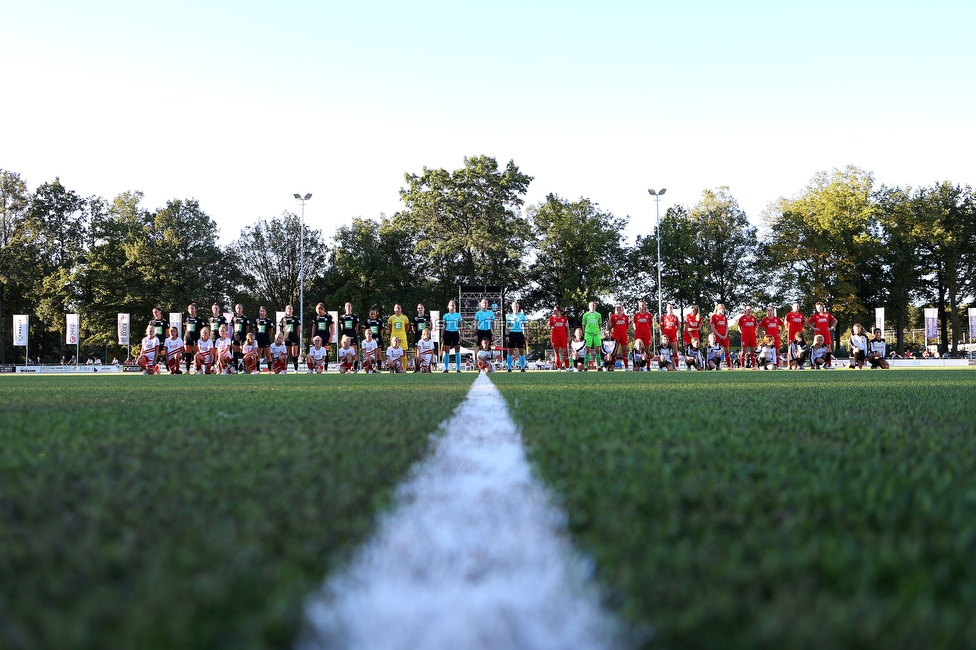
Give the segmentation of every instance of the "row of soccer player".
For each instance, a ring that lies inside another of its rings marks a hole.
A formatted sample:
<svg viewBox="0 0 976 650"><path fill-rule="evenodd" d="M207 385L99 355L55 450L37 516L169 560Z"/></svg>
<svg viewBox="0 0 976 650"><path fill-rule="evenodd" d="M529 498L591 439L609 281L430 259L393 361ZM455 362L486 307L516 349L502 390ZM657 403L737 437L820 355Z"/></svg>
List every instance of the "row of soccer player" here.
<svg viewBox="0 0 976 650"><path fill-rule="evenodd" d="M679 344L682 340L686 349L693 341L699 346L704 319L696 306L692 306L683 321L674 311L674 304L668 304L666 312L658 319L647 310L645 301L640 301L636 312L631 316L626 313L622 304L618 303L605 322L592 301L582 317L582 332L587 354L594 358L603 358L598 349L602 346L604 327L608 329L618 348L618 359L622 359L626 368L629 364L628 355L631 331L636 348L638 339L644 349L653 343L653 328L657 326L661 341L667 340L673 360L679 357ZM785 320L775 316L775 308L769 306L763 319L758 318L748 304L737 321L741 337L741 355L745 363L756 366L761 348L760 340L771 340L770 344L777 352L785 346L779 342L785 328L787 336L785 348L801 334L805 327L810 327L816 336L822 337L828 350L832 342L831 334L838 321L827 312L823 303L816 303L816 312L808 318L801 312L799 303L795 301ZM569 322L557 306L549 320L552 344L556 354L556 367L569 366ZM732 324L723 304L719 304L707 320L715 342L722 350L726 366L732 365L729 331Z"/></svg>
<svg viewBox="0 0 976 650"><path fill-rule="evenodd" d="M259 352L258 368L263 358L271 366L273 357L271 348L275 326L262 305L258 317L251 321L238 303L230 320L225 319L218 304L211 305L212 315L205 319L198 315L196 305L191 303L185 323L186 333L182 358L187 370L198 351L198 343L203 326L219 332L220 326L227 326L231 332L232 358L236 366L243 365L243 348L248 334L253 334ZM682 323L671 304L659 320L647 310L645 301L640 301L638 310L630 317L619 303L606 322L626 367L629 363L629 338L632 321L634 341L641 340L645 346L652 342L652 331L656 322L662 337L667 337L674 357L678 356L679 328L686 346L699 339L703 320L697 307L692 307ZM756 365L760 349L757 328L779 345L780 330L785 326L791 343L806 325L823 338L827 347L831 346L831 333L838 321L818 302L815 313L808 319L799 311L799 303L795 302L785 321L777 317L772 307L768 308L765 317L759 321L747 305L737 323L741 333L741 353L745 364ZM351 347L358 356L360 337L370 332L378 346L377 361L382 364L384 335L388 333L404 344L409 344L408 336L413 335L415 345L419 344L422 332L428 331L435 325L420 303L416 316L409 318L403 314L400 305L395 306L393 315L385 321L379 320L376 308L370 310L369 317L361 323L350 303L345 303L343 314L339 316L340 335L349 338ZM521 369L525 369L525 329L527 320L517 301L511 304L511 313L505 315L508 349L517 353ZM557 306L548 321L557 367L569 366L569 320ZM464 323L452 300L442 318L444 330L443 346L445 370L453 349L460 369L460 331ZM301 341L300 321L289 304L277 327L292 363L297 371ZM584 340L587 344L587 354L597 359L604 323L603 318L592 301L582 319ZM731 366L729 331L730 322L721 303L709 317L709 324L718 344L723 348L726 365ZM312 340L317 336L327 343L336 336L336 324L320 302L312 322ZM474 318L479 346L484 339L492 342L495 313L489 309L487 300L482 300ZM168 324L162 318L162 312L157 308L150 323L159 344L163 345ZM513 367L513 354L508 354L508 369Z"/></svg>
<svg viewBox="0 0 976 650"><path fill-rule="evenodd" d="M211 339L209 326L203 326L195 346L194 369L197 374L234 374L238 372L253 374L259 372L262 352L253 333L247 333L241 348L242 357L240 368L235 361L233 350L234 344L226 325L220 325L217 340ZM145 374L159 374L163 359L170 374L183 374L181 363L186 344L175 325L169 328L169 335L160 346L154 326L148 326L136 361ZM328 349L320 336L315 336L305 358L309 373L321 373L328 370ZM375 372L384 367L378 343L367 330L362 341L362 367L365 372ZM415 367L417 372L430 372L434 364L434 345L430 338L430 330L424 330L418 340ZM278 333L268 349L270 359L269 370L276 374L285 373L287 369L288 351L283 334ZM337 352L339 373L352 373L358 368L358 352L351 344L350 336L342 336ZM398 337L393 337L391 344L387 349L385 368L393 372L406 372L405 349L400 346Z"/></svg>
<svg viewBox="0 0 976 650"><path fill-rule="evenodd" d="M210 316L205 318L199 314L195 303L190 303L184 320L184 347L179 358L188 373L201 349L200 342L205 328L211 333L208 338L213 345L223 339L213 336L225 326L231 341L231 368L243 368L248 335L252 337L257 349L257 370L264 361L271 370L275 358L272 347L278 337L286 349L286 363L291 362L297 372L302 342L301 321L291 305L285 306L285 314L277 324L269 317L265 307L261 306L257 317L252 320L245 315L241 304L235 305L233 314L229 319L224 316L218 303L212 304ZM410 318L403 314L401 306L396 304L393 314L385 321L381 321L375 308L370 310L368 318L361 322L348 301L336 324L322 303L317 304L311 324L312 350L316 336L326 345L337 336L348 339L352 354L359 355L361 342L369 335L378 347L374 354L378 365L382 364L385 334L389 333L391 348L394 337L403 349L412 337L414 346L420 348L422 358L428 357L425 341L430 343L430 331L434 323L421 304L417 308L417 315ZM447 311L441 319L445 328L443 342L444 347L452 347L460 360L460 331L463 323L452 300ZM149 327L161 351L166 345L169 323L163 319L162 309L154 308ZM313 358L321 354L316 352L304 356ZM328 364L327 347L323 363Z"/></svg>
<svg viewBox="0 0 976 650"><path fill-rule="evenodd" d="M698 338L692 338L682 353L676 352L668 335L663 335L655 355L645 346L642 339L636 339L628 355L608 328L603 331L598 348L591 357L591 342L587 341L582 329L577 328L569 345L569 356L573 370L584 371L595 367L603 371L613 371L621 357L629 370L628 361L632 361L634 371L646 371L656 367L663 370L674 371L683 364L690 370L720 370L726 357L726 350L714 332L709 334L707 347L702 349ZM795 338L787 348L785 367L794 370L804 369L808 362L813 369L830 367L832 359L831 349L822 335L815 335L812 345L807 345L801 332ZM868 339L860 325L856 325L851 338L851 369L859 369L868 364L873 368L887 369L889 365L886 359L886 345L880 329L876 329L872 339ZM782 361L776 339L767 335L756 350L754 358L740 357L741 368L767 369L772 370L780 367ZM732 368L732 359L728 358L725 367Z"/></svg>

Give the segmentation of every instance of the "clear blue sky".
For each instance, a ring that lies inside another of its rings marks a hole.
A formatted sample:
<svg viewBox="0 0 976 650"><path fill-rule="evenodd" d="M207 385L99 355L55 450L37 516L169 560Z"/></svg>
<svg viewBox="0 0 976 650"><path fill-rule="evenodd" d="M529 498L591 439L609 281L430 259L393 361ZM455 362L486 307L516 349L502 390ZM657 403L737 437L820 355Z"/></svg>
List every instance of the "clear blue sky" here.
<svg viewBox="0 0 976 650"><path fill-rule="evenodd" d="M768 202L800 191L816 172L852 163L875 173L879 183L919 186L940 180L976 184L974 50L971 44L976 2L707 2L689 3L623 2L229 3L5 2L0 25L0 52L5 63L0 167L21 173L32 188L57 176L72 190L111 198L125 190L143 190L150 209L172 198L196 197L219 225L222 242L235 238L243 226L297 207L293 192L314 193L305 211L309 224L329 233L355 216L372 217L398 210L403 174L427 167L459 168L465 155L489 154L535 177L527 200L537 202L551 191L570 198L587 196L619 216L631 215L630 235L649 231L655 214L646 188L668 187L661 211L673 203L693 204L704 189L726 184L755 223Z"/></svg>

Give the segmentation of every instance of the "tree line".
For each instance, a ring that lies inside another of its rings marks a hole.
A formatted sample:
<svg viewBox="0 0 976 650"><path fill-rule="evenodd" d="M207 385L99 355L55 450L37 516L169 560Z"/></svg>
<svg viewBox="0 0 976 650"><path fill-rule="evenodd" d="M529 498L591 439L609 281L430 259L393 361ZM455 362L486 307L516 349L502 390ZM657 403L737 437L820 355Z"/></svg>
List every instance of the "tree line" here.
<svg viewBox="0 0 976 650"><path fill-rule="evenodd" d="M189 302L244 305L246 313L255 313L260 303L276 310L298 302L300 277L304 277L308 311L320 300L335 310L348 300L361 313L374 306L389 315L395 303L445 305L462 284L501 285L520 299L526 312L561 305L576 320L591 298L606 311L614 301L658 303L657 228L629 244L624 234L629 218L614 215L589 198L570 199L551 194L537 204L525 206L524 198L532 179L511 161L501 167L493 157L475 156L454 171L424 168L420 174L407 173L400 194L404 209L391 216L356 218L327 238L319 229L302 229L294 212L257 220L228 245L220 245L218 227L195 199L173 199L157 209L145 208L141 191L125 191L113 199L80 196L56 179L30 190L17 172L0 170L0 364L11 357L10 314L30 313L31 356L53 358L64 353L65 314L80 313L84 345L95 349L115 344L116 313L132 313L135 332L154 306L182 313ZM943 182L917 188L877 186L872 173L851 166L819 173L795 195L772 201L754 226L727 187L704 190L697 204L669 206L660 219L661 294L678 307L696 304L707 314L719 301L733 311L745 304L787 306L796 298L807 311L818 300L826 303L845 328L856 321L873 323L873 308L885 306L901 352L906 329L917 323L919 305L936 305L940 313L942 344L953 349L967 327L962 315L973 299L976 276L976 196L970 186ZM304 240L304 270L300 269L301 236Z"/></svg>

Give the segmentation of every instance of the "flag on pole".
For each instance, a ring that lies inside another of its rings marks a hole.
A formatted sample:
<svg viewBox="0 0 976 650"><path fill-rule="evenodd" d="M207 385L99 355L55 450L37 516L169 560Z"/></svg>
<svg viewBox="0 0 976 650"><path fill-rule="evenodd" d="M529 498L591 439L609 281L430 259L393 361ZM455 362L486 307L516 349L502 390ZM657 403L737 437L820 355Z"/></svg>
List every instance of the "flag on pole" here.
<svg viewBox="0 0 976 650"><path fill-rule="evenodd" d="M875 309L875 329L881 329L883 335L884 332L885 308L881 307Z"/></svg>
<svg viewBox="0 0 976 650"><path fill-rule="evenodd" d="M66 344L75 346L79 344L80 329L79 314L66 314Z"/></svg>
<svg viewBox="0 0 976 650"><path fill-rule="evenodd" d="M28 345L28 337L29 315L13 315L13 345L25 347Z"/></svg>
<svg viewBox="0 0 976 650"><path fill-rule="evenodd" d="M118 325L117 329L118 333L118 344L126 346L130 345L130 315L126 313L118 313Z"/></svg>
<svg viewBox="0 0 976 650"><path fill-rule="evenodd" d="M970 338L976 338L976 308L968 308Z"/></svg>
<svg viewBox="0 0 976 650"><path fill-rule="evenodd" d="M925 308L924 311L925 326L926 338L938 338L938 308Z"/></svg>
<svg viewBox="0 0 976 650"><path fill-rule="evenodd" d="M441 312L437 310L430 311L432 323L431 340L439 345L440 342L440 324Z"/></svg>
<svg viewBox="0 0 976 650"><path fill-rule="evenodd" d="M336 325L335 330L330 341L325 344L338 344L338 333L340 328ZM334 323L339 324L339 315L338 311L329 311L329 313L332 318Z"/></svg>
<svg viewBox="0 0 976 650"><path fill-rule="evenodd" d="M169 323L171 328L175 326L178 330L178 336L182 338L182 313L176 312L169 312Z"/></svg>

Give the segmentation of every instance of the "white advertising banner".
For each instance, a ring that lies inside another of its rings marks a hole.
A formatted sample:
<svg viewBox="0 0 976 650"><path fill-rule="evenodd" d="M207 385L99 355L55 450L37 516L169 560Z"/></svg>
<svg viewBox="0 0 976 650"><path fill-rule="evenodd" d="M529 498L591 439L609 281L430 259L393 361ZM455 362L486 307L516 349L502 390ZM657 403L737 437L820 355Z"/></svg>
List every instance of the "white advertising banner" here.
<svg viewBox="0 0 976 650"><path fill-rule="evenodd" d="M54 366L16 366L15 373L26 374L62 374L66 373L81 374L112 373L122 372L119 366L108 365L98 366L94 365L66 366L56 365Z"/></svg>
<svg viewBox="0 0 976 650"><path fill-rule="evenodd" d="M882 306L882 308L875 308L875 329L881 329L883 335L884 331L885 310Z"/></svg>
<svg viewBox="0 0 976 650"><path fill-rule="evenodd" d="M330 343L334 344L338 344L338 334L340 329L339 322L339 311L329 311L329 313L332 318L335 325L333 334Z"/></svg>
<svg viewBox="0 0 976 650"><path fill-rule="evenodd" d="M429 313L431 314L432 323L431 340L436 343L440 344L440 322L441 312L438 310L433 310Z"/></svg>
<svg viewBox="0 0 976 650"><path fill-rule="evenodd" d="M66 314L66 344L69 345L76 346L79 344L80 328L79 314Z"/></svg>
<svg viewBox="0 0 976 650"><path fill-rule="evenodd" d="M284 337L284 330L281 326L282 319L287 315L284 311L275 311L275 332L276 334L280 332Z"/></svg>
<svg viewBox="0 0 976 650"><path fill-rule="evenodd" d="M174 312L169 312L169 321L170 327L177 327L178 331L178 336L182 337L183 334L182 329L182 313ZM167 335L168 338L168 332Z"/></svg>
<svg viewBox="0 0 976 650"><path fill-rule="evenodd" d="M969 322L969 330L971 339L976 338L976 308L968 308Z"/></svg>
<svg viewBox="0 0 976 650"><path fill-rule="evenodd" d="M118 344L126 346L130 345L130 315L128 314L118 313L118 325L117 329L118 333Z"/></svg>
<svg viewBox="0 0 976 650"><path fill-rule="evenodd" d="M25 347L28 345L28 337L29 315L13 315L13 345Z"/></svg>

